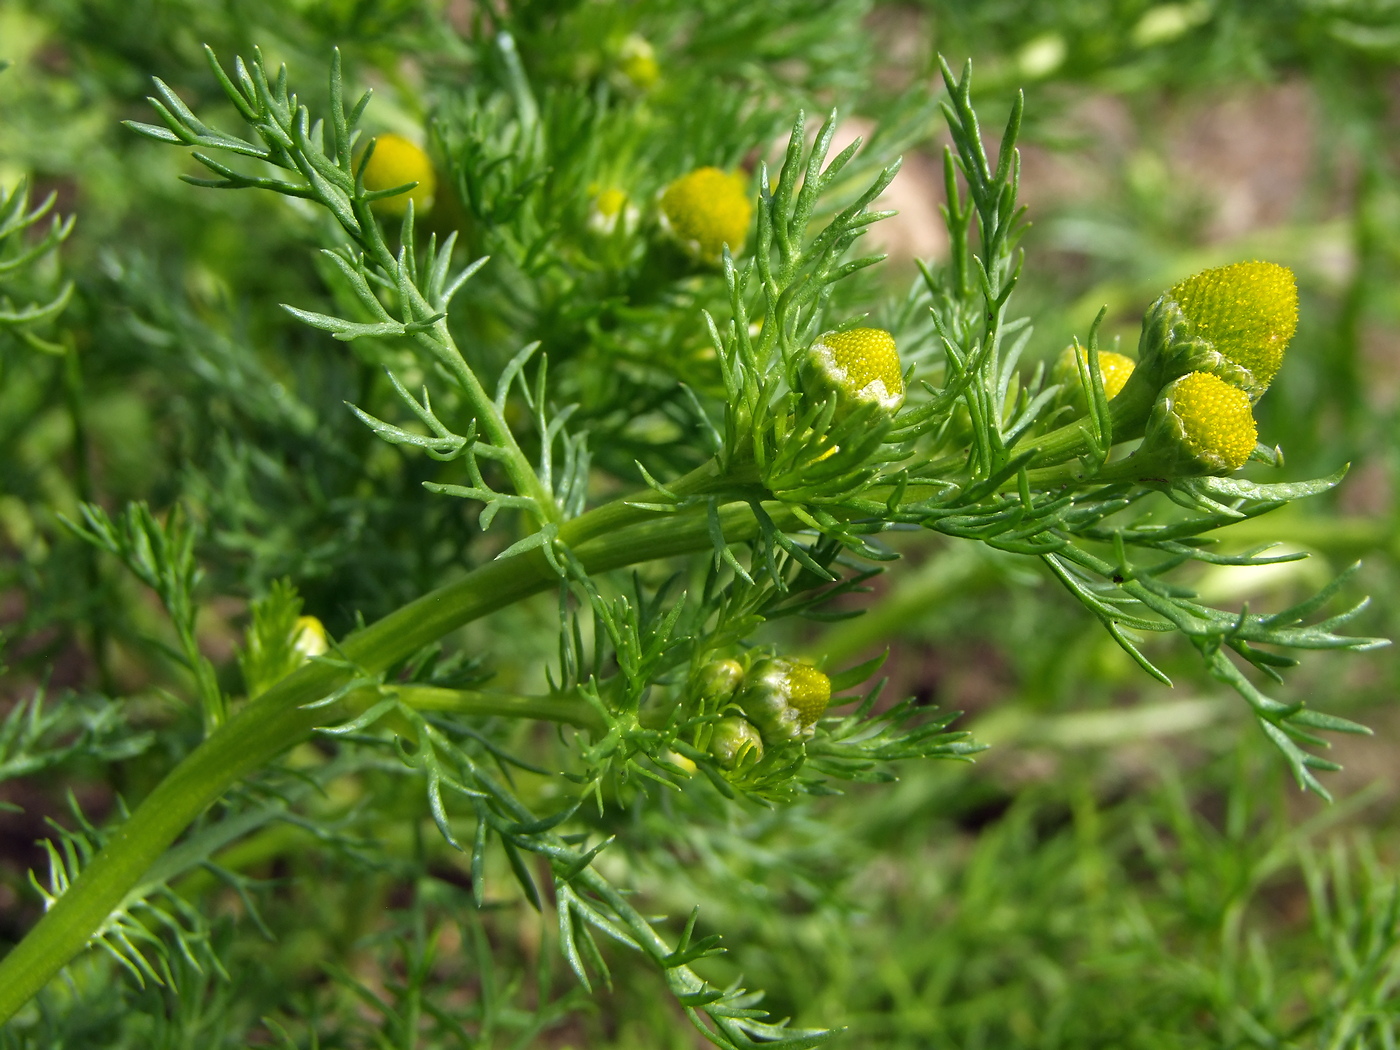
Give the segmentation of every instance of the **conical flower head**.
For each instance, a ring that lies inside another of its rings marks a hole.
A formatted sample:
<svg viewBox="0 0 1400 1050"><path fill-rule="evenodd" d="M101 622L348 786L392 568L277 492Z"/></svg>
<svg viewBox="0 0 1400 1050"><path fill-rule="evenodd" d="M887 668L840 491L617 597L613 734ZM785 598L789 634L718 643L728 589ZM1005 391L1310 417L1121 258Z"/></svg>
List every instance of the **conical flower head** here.
<svg viewBox="0 0 1400 1050"><path fill-rule="evenodd" d="M1257 430L1248 394L1212 373L1193 372L1167 385L1154 411L1139 457L1159 456L1164 460L1163 474L1179 476L1229 473L1243 466L1256 446Z"/></svg>
<svg viewBox="0 0 1400 1050"><path fill-rule="evenodd" d="M1222 357L1250 374L1244 388L1255 398L1267 388L1280 368L1287 345L1295 332L1298 318L1298 297L1293 273L1288 268L1268 262L1255 261L1238 263L1203 271L1173 286L1166 295L1178 304L1183 314L1193 323L1196 336L1209 342Z"/></svg>
<svg viewBox="0 0 1400 1050"><path fill-rule="evenodd" d="M904 388L901 364L893 336L886 330L875 328L855 328L844 331L823 333L808 350L805 372L808 382L820 392L835 393L840 401L850 407L874 403L893 413L903 402Z"/></svg>
<svg viewBox="0 0 1400 1050"><path fill-rule="evenodd" d="M377 136L373 150L364 166L363 177L365 189L372 191L388 190L410 183L418 183L415 187L404 193L376 200L371 204L375 210L390 216L403 216L411 200L418 215L426 214L432 206L436 188L436 176L430 159L423 149L403 136L391 133Z"/></svg>
<svg viewBox="0 0 1400 1050"><path fill-rule="evenodd" d="M660 203L662 225L671 236L696 259L709 262L719 262L725 244L735 256L741 252L747 238L753 214L753 205L748 192L748 178L741 172L727 173L716 167L702 167L670 183L661 194Z"/></svg>

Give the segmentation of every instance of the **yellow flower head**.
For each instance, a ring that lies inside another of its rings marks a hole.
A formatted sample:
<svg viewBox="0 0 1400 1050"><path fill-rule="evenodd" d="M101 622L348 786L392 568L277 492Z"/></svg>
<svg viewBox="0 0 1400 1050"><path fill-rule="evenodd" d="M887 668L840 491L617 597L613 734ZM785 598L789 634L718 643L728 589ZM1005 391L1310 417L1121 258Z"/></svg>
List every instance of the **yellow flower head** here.
<svg viewBox="0 0 1400 1050"><path fill-rule="evenodd" d="M400 135L389 133L378 136L375 140L373 152L364 168L363 177L365 188L371 191L389 190L409 183L418 183L415 187L401 194L379 199L373 202L374 209L387 216L401 216L407 211L408 203L412 201L416 214L422 215L431 210L436 187L436 176L430 159L422 148Z"/></svg>
<svg viewBox="0 0 1400 1050"><path fill-rule="evenodd" d="M1269 385L1281 366L1284 352L1296 329L1298 314L1298 297L1293 273L1288 268L1271 263L1254 261L1231 264L1201 272L1173 286L1168 293L1195 327L1196 335L1210 341L1221 356L1249 372L1253 379L1250 392L1257 396Z"/></svg>
<svg viewBox="0 0 1400 1050"><path fill-rule="evenodd" d="M295 622L292 634L294 649L307 659L322 655L329 649L327 632L319 619L313 616L300 616Z"/></svg>
<svg viewBox="0 0 1400 1050"><path fill-rule="evenodd" d="M594 206L601 215L610 218L616 218L622 211L627 201L627 196L622 190L611 188L602 191L594 199Z"/></svg>
<svg viewBox="0 0 1400 1050"><path fill-rule="evenodd" d="M1121 391L1136 367L1135 360L1123 354L1109 351L1102 351L1098 354L1105 397L1111 400ZM1054 378L1072 391L1081 389L1078 369L1075 363L1075 347L1066 347L1058 358L1054 368ZM1079 358L1087 367L1088 357L1087 348L1079 347Z"/></svg>
<svg viewBox="0 0 1400 1050"><path fill-rule="evenodd" d="M788 704L798 712L798 720L803 727L813 725L827 709L831 695L831 681L827 675L810 665L797 663L791 666L786 675Z"/></svg>
<svg viewBox="0 0 1400 1050"><path fill-rule="evenodd" d="M1193 372L1168 385L1163 394L1170 402L1170 412L1177 422L1179 438L1190 458L1212 472L1230 472L1244 465L1257 444L1257 429L1248 394L1211 373Z"/></svg>
<svg viewBox="0 0 1400 1050"><path fill-rule="evenodd" d="M727 244L732 254L739 254L747 238L753 213L753 206L748 191L748 178L741 172L726 173L715 167L702 167L670 183L660 197L662 226L695 258L711 262L720 261L723 246Z"/></svg>
<svg viewBox="0 0 1400 1050"><path fill-rule="evenodd" d="M817 386L837 393L838 397L857 403L877 403L892 412L898 409L904 398L902 369L894 338L887 330L874 328L856 328L841 332L824 333L808 350L807 373Z"/></svg>

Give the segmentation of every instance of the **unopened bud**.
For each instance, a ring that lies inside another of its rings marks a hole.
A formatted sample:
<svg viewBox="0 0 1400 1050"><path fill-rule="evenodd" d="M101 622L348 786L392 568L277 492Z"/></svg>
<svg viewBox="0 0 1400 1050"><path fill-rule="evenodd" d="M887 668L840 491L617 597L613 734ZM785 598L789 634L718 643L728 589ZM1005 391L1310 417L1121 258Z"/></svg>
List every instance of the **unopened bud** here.
<svg viewBox="0 0 1400 1050"><path fill-rule="evenodd" d="M636 207L631 204L625 192L616 188L608 188L596 193L591 202L587 219L588 229L609 237L621 227L625 232L634 229L639 219L639 213Z"/></svg>
<svg viewBox="0 0 1400 1050"><path fill-rule="evenodd" d="M699 695L703 700L721 705L731 699L742 683L744 674L742 665L738 661L731 659L712 660L703 667L698 674L697 687Z"/></svg>
<svg viewBox="0 0 1400 1050"><path fill-rule="evenodd" d="M1126 355L1110 351L1101 351L1098 356L1105 398L1111 400L1122 390L1136 367L1135 361ZM1069 346L1063 351L1057 360L1053 372L1053 379L1071 391L1082 392L1079 368L1075 360L1075 346ZM1088 351L1081 346L1078 350L1079 360L1087 367Z"/></svg>
<svg viewBox="0 0 1400 1050"><path fill-rule="evenodd" d="M632 87L644 91L653 86L660 77L660 68L656 58L654 48L645 38L637 34L630 34L623 41L618 53L618 69Z"/></svg>
<svg viewBox="0 0 1400 1050"><path fill-rule="evenodd" d="M733 770L743 764L755 763L763 758L763 744L759 733L753 725L743 718L733 716L718 720L714 726L709 749L711 754L722 767Z"/></svg>
<svg viewBox="0 0 1400 1050"><path fill-rule="evenodd" d="M753 667L739 701L740 706L769 742L779 742L809 739L813 736L815 723L825 711L831 697L831 685L829 677L811 665L771 657Z"/></svg>

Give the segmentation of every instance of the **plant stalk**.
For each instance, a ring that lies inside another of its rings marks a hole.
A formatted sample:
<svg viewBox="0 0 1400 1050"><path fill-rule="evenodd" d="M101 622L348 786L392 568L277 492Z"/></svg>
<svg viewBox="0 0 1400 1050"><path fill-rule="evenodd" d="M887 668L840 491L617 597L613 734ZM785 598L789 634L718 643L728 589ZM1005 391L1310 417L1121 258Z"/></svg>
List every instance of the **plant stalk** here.
<svg viewBox="0 0 1400 1050"><path fill-rule="evenodd" d="M119 828L80 876L0 964L0 1024L9 1019L100 931L113 911L183 830L230 787L310 735L313 729L344 716L340 704L310 707L350 681L351 672L327 662L306 664L250 702L173 769ZM558 578L539 548L477 568L463 578L419 598L343 640L340 652L362 673L376 675L460 626L557 585ZM591 575L663 557L693 553L711 547L709 523L703 510L670 514L629 526L616 527L625 517L614 502L566 523L559 536ZM730 504L719 512L724 535L731 543L755 537L759 523L748 504ZM767 509L778 528L801 527L791 513L776 503Z"/></svg>

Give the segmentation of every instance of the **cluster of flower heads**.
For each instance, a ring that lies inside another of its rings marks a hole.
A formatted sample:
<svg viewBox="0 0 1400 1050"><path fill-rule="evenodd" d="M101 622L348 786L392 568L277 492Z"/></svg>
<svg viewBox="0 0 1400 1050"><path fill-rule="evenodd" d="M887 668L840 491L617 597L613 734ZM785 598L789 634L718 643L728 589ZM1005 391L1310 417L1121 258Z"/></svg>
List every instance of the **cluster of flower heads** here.
<svg viewBox="0 0 1400 1050"><path fill-rule="evenodd" d="M1156 471L1166 476L1230 473L1244 465L1256 447L1257 429L1251 407L1273 381L1297 325L1298 303L1295 279L1289 268L1254 260L1203 271L1173 286L1148 313L1169 317L1165 330L1172 334L1162 342L1149 344L1152 359L1142 362L1167 380L1160 388L1146 425L1143 446L1136 455L1155 462ZM1177 313L1186 324L1173 324Z"/></svg>
<svg viewBox="0 0 1400 1050"><path fill-rule="evenodd" d="M747 670L735 659L714 660L704 666L699 675L697 691L702 703L724 715L713 724L708 750L721 766L730 770L750 767L762 759L765 747L802 742L814 736L816 723L825 711L831 699L831 681L827 675L810 664L778 657L761 657Z"/></svg>
<svg viewBox="0 0 1400 1050"><path fill-rule="evenodd" d="M727 171L711 166L704 166L687 173L666 185L656 197L654 217L662 237L679 248L694 261L709 265L720 264L725 247L736 257L742 252L747 241L754 210L749 188L749 176L742 171ZM591 200L587 223L595 233L610 236L620 229L630 233L637 229L643 216L642 210L623 189L595 185L590 187Z"/></svg>
<svg viewBox="0 0 1400 1050"><path fill-rule="evenodd" d="M1098 354L1104 393L1109 400L1115 442L1143 438L1142 445L1131 457L1101 474L1161 478L1229 473L1245 465L1257 446L1257 429L1251 408L1275 377L1297 325L1298 301L1293 272L1277 264L1253 260L1210 269L1187 278L1166 291L1146 312L1137 363L1122 354L1107 352ZM1056 363L1054 377L1071 391L1070 400L1084 406L1078 376L1087 365L1087 351L1071 346Z"/></svg>
<svg viewBox="0 0 1400 1050"><path fill-rule="evenodd" d="M656 222L663 236L699 263L718 264L726 247L735 255L741 254L747 241L754 212L747 173L704 165L666 184L656 199ZM438 183L431 158L419 145L402 135L387 133L376 137L361 155L363 185L371 193L399 192L373 200L372 208L388 218L402 218L411 202L420 217L431 211ZM587 225L595 233L610 236L620 228L629 232L636 229L643 213L623 189L594 184L589 190L591 197ZM633 64L645 64L647 53L634 49Z"/></svg>

